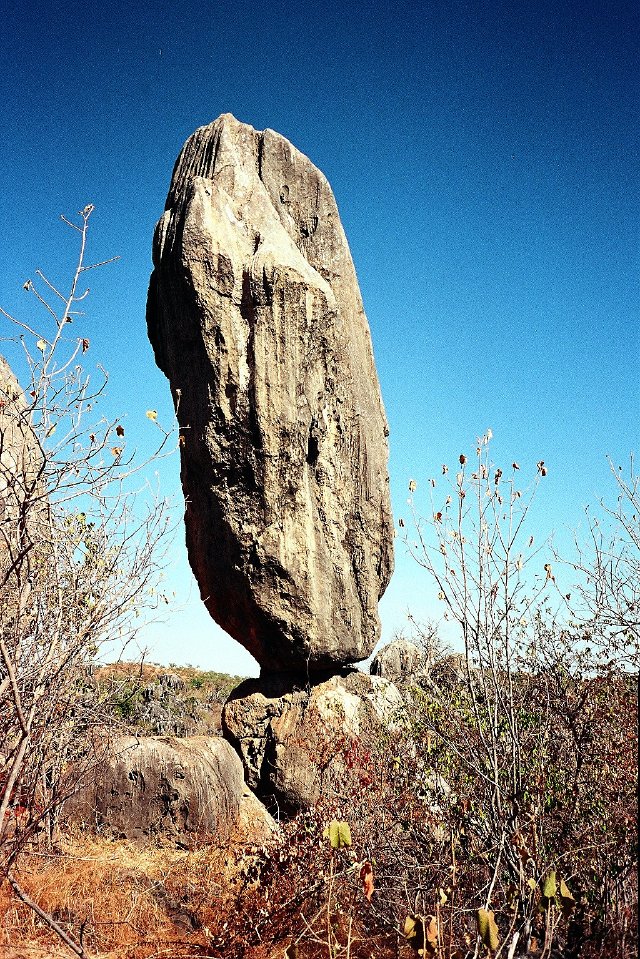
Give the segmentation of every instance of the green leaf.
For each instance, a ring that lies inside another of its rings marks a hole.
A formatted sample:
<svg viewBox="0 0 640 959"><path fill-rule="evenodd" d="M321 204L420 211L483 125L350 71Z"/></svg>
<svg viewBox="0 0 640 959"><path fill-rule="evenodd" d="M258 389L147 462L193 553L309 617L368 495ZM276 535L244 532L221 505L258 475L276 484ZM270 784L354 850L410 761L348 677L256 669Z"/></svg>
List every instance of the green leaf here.
<svg viewBox="0 0 640 959"><path fill-rule="evenodd" d="M332 820L323 832L323 836L329 839L332 848L336 849L351 846L351 836L349 824L342 821Z"/></svg>
<svg viewBox="0 0 640 959"><path fill-rule="evenodd" d="M483 909L478 909L477 914L478 933L484 945L489 949L494 951L497 950L499 942L498 928L494 916L494 912Z"/></svg>
<svg viewBox="0 0 640 959"><path fill-rule="evenodd" d="M544 899L549 900L553 899L557 893L556 870L550 870L549 872L542 882L542 895Z"/></svg>

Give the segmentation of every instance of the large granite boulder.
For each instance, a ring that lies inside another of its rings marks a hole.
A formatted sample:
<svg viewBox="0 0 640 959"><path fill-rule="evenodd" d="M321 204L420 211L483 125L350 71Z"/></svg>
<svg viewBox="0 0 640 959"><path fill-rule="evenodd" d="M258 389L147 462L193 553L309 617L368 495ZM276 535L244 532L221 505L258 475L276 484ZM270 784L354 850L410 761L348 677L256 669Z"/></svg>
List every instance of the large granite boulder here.
<svg viewBox="0 0 640 959"><path fill-rule="evenodd" d="M375 369L369 332L352 260L331 189L323 174L285 138L270 130L259 132L226 114L191 135L177 160L164 214L156 227L147 311L148 330L158 364L169 378L181 431L181 465L188 552L203 598L213 618L256 657L264 671L295 671L307 675L364 659L372 652L379 635L377 604L392 574L392 529L387 470L387 425Z"/></svg>
<svg viewBox="0 0 640 959"><path fill-rule="evenodd" d="M172 839L183 842L198 838L214 838L221 840L229 838L247 814L255 816L256 798L247 794L240 760L229 744L219 737L193 737L187 738L122 736L112 743L92 783L65 804L64 813L68 820L82 823L99 832L119 838L138 839L153 837Z"/></svg>
<svg viewBox="0 0 640 959"><path fill-rule="evenodd" d="M357 785L365 771L362 764L372 751L380 747L402 708L402 699L396 687L385 679L364 674L354 670L310 685L292 683L291 677L270 676L246 681L234 690L223 708L223 732L242 758L247 783L269 807L287 814L312 807L320 798L346 794Z"/></svg>

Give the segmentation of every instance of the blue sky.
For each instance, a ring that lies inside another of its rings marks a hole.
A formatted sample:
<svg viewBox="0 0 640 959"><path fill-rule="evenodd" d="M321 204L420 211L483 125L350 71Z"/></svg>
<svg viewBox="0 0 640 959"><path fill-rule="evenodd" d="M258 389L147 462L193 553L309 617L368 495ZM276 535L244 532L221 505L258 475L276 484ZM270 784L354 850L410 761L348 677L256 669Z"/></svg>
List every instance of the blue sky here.
<svg viewBox="0 0 640 959"><path fill-rule="evenodd" d="M175 157L189 133L227 110L260 130L268 126L287 136L323 170L333 186L360 280L391 430L390 468L395 515L403 515L409 477L422 481L475 445L475 437L492 427L495 457L533 472L541 457L550 469L532 518L532 532L569 544L568 528L579 526L584 505L612 491L605 454L623 462L638 445L640 383L638 282L640 11L636 2L448 2L343 4L226 2L66 4L7 2L2 26L5 63L0 80L5 146L0 176L0 305L24 311L23 281L39 266L56 278L67 275L74 247L56 217L94 203L91 240L95 258L120 255L119 263L95 275L84 333L92 340L88 358L109 369L111 409L127 414L128 434L143 450L151 437L144 411L153 406L167 419L170 395L147 342L144 314L153 227L162 210ZM179 541L166 584L180 595L181 607L141 638L155 659L243 672L254 670L252 659L213 625L200 603ZM433 612L430 586L397 545L397 571L381 606L385 639L405 623L407 608L422 616ZM164 489L176 491L178 461L159 466Z"/></svg>

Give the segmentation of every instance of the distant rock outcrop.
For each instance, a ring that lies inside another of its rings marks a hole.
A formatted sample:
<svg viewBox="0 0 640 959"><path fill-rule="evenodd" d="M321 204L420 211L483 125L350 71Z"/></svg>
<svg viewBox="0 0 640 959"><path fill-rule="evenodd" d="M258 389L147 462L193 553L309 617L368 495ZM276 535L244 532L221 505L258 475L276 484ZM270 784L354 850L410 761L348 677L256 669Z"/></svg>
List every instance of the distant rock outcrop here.
<svg viewBox="0 0 640 959"><path fill-rule="evenodd" d="M430 662L430 658L426 652L411 642L402 638L398 638L389 643L378 652L371 663L370 670L371 675L383 677L393 682L410 682L415 679L424 677L428 670Z"/></svg>
<svg viewBox="0 0 640 959"><path fill-rule="evenodd" d="M181 432L182 483L185 495L187 547L201 594L213 618L255 656L264 672L287 671L304 677L367 658L379 638L378 602L392 574L392 526L387 473L387 425L375 370L369 330L349 249L331 188L322 173L282 136L268 129L261 133L225 114L189 137L176 163L165 211L156 228L147 312L148 329L158 364L170 380Z"/></svg>

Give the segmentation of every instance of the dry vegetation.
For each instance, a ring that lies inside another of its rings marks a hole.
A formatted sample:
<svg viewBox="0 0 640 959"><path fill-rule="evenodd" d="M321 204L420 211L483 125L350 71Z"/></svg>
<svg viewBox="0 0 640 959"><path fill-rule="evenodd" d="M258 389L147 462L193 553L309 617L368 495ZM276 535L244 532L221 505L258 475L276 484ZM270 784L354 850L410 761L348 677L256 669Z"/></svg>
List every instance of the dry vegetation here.
<svg viewBox="0 0 640 959"><path fill-rule="evenodd" d="M413 689L411 715L387 742L359 742L345 749L345 762L359 772L354 782L336 782L322 805L283 824L281 835L268 845L255 846L240 832L225 848L203 842L186 851L163 845L143 845L66 833L49 849L43 837L21 858L20 885L92 956L116 959L204 956L309 959L389 959L416 955L403 932L407 916L422 917L435 945L424 956L454 959L475 954L478 909L492 870L482 811L482 795L460 765L454 770L443 738L426 748L434 724L428 688ZM557 758L538 788L548 799L541 814L511 840L527 876L537 878L530 895L531 937L525 954L537 959L549 956L631 959L636 949L637 896L634 762L637 745L637 691L628 680L564 689L573 719L592 739L592 750L576 777L575 760L559 722ZM6 883L0 890L4 942L30 957L59 951L55 935L13 896ZM512 888L506 868L491 900L502 943L515 913ZM545 902L543 894L550 861L575 897L568 911L560 896ZM331 821L350 823L350 843L331 842L324 832ZM433 776L447 768L454 795ZM432 681L447 682L447 665L432 673Z"/></svg>
<svg viewBox="0 0 640 959"><path fill-rule="evenodd" d="M98 699L103 701L111 719L130 733L140 735L220 735L222 706L234 688L242 681L242 677L171 664L169 668L146 662L138 663L122 661L92 669L90 681Z"/></svg>

